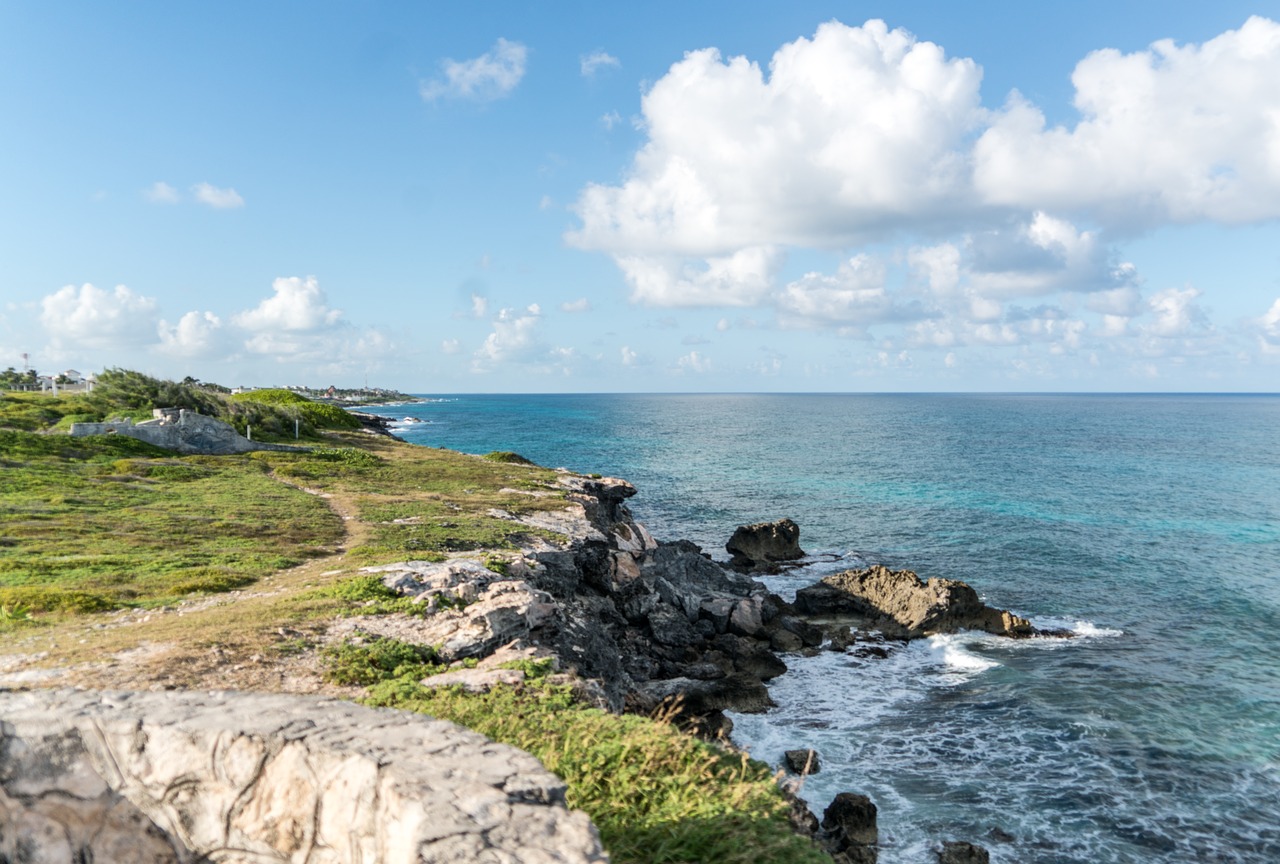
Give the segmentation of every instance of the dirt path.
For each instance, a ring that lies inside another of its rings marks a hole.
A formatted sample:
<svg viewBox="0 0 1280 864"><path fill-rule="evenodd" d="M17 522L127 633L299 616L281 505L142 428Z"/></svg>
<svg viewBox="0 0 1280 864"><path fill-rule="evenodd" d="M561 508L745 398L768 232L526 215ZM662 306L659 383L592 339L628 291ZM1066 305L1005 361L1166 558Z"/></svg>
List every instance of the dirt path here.
<svg viewBox="0 0 1280 864"><path fill-rule="evenodd" d="M34 687L67 686L100 689L158 690L163 689L232 689L348 695L345 690L323 683L315 646L326 625L323 609L307 601L304 595L354 569L345 559L346 551L364 540L370 530L358 518L354 499L317 491L276 479L322 499L343 523L343 540L334 552L269 576L247 589L179 601L159 608L125 610L77 618L54 625L11 631L0 648L0 687Z"/></svg>

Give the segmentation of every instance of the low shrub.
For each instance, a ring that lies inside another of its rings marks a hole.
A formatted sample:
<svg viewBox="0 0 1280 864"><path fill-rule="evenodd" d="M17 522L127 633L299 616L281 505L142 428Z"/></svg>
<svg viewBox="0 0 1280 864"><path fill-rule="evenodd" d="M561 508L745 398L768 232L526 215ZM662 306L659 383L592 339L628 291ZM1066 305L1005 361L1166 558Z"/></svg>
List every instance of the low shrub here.
<svg viewBox="0 0 1280 864"><path fill-rule="evenodd" d="M502 463L535 466L536 463L514 452L508 451L493 451L481 457L489 461Z"/></svg>
<svg viewBox="0 0 1280 864"><path fill-rule="evenodd" d="M349 686L371 686L380 682L398 679L417 680L439 672L444 668L433 649L388 638L376 638L363 642L347 641L324 648L321 653L326 663L324 678L333 683Z"/></svg>

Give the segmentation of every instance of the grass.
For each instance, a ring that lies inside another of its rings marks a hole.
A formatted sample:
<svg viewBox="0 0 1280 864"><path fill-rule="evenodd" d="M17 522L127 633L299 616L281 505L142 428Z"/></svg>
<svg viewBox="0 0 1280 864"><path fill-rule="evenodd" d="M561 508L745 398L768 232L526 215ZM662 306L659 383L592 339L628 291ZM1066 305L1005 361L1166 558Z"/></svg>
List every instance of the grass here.
<svg viewBox="0 0 1280 864"><path fill-rule="evenodd" d="M7 466L0 479L0 603L22 604L35 613L81 613L166 602L187 594L229 591L333 549L343 536L342 524L323 501L273 479L264 463L247 457L181 457L122 436L72 438L0 430L0 451Z"/></svg>
<svg viewBox="0 0 1280 864"><path fill-rule="evenodd" d="M424 688L411 676L388 676L373 684L367 704L411 710L450 720L532 753L567 783L567 805L586 811L596 824L615 864L678 864L682 862L714 862L724 864L818 864L831 859L791 831L788 808L768 767L739 753L694 739L666 721L634 716L617 716L577 703L569 690L537 679L520 687L498 687L484 694L468 694L457 688Z"/></svg>

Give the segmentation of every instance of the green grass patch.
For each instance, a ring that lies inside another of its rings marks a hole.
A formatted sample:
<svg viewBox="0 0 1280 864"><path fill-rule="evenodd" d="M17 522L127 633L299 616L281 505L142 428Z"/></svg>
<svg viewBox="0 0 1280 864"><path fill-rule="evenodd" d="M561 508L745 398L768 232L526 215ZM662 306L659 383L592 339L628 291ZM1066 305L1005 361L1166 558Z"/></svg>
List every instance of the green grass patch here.
<svg viewBox="0 0 1280 864"><path fill-rule="evenodd" d="M674 864L688 862L716 862L720 864L827 864L831 859L789 828L788 808L767 765L695 739L670 724L636 716L618 716L577 704L568 689L535 681L518 688L498 687L485 694L467 694L459 688L423 688L409 677L392 675L373 684L368 704L412 710L457 722L492 738L530 752L567 783L567 803L590 814L615 864Z"/></svg>
<svg viewBox="0 0 1280 864"><path fill-rule="evenodd" d="M245 457L179 457L126 436L69 437L0 430L0 457L5 461L0 483L0 590L47 593L19 598L36 612L82 613L127 604L158 602L184 594L226 591L248 585L260 577L325 553L344 536L341 522L321 500L273 480L262 463Z"/></svg>
<svg viewBox="0 0 1280 864"><path fill-rule="evenodd" d="M360 642L349 640L322 649L321 653L325 663L324 678L332 683L350 686L369 686L392 680L415 681L443 671L448 667L438 662L435 650L389 638L375 638Z"/></svg>

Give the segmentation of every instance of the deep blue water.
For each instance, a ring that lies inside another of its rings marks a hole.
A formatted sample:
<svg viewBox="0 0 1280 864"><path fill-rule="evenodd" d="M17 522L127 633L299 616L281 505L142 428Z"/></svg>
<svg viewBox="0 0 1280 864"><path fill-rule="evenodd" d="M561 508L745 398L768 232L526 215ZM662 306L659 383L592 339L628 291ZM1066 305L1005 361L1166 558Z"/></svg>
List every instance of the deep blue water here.
<svg viewBox="0 0 1280 864"><path fill-rule="evenodd" d="M789 516L802 526L802 545L820 561L770 584L784 594L829 571L872 561L970 582L990 603L1081 634L1078 639L1017 642L964 634L915 643L880 660L833 654L797 661L771 688L780 708L757 717L736 716L736 737L759 757L774 761L789 747L814 746L823 756L823 771L809 779L803 793L818 812L838 790L869 793L880 808L883 864L927 861L929 845L948 837L982 842L999 862L1280 862L1280 397L1201 395L562 395L450 397L382 412L430 420L397 429L410 442L474 452L512 449L541 464L626 477L640 489L631 509L661 539L692 538L718 557L735 525Z"/></svg>

